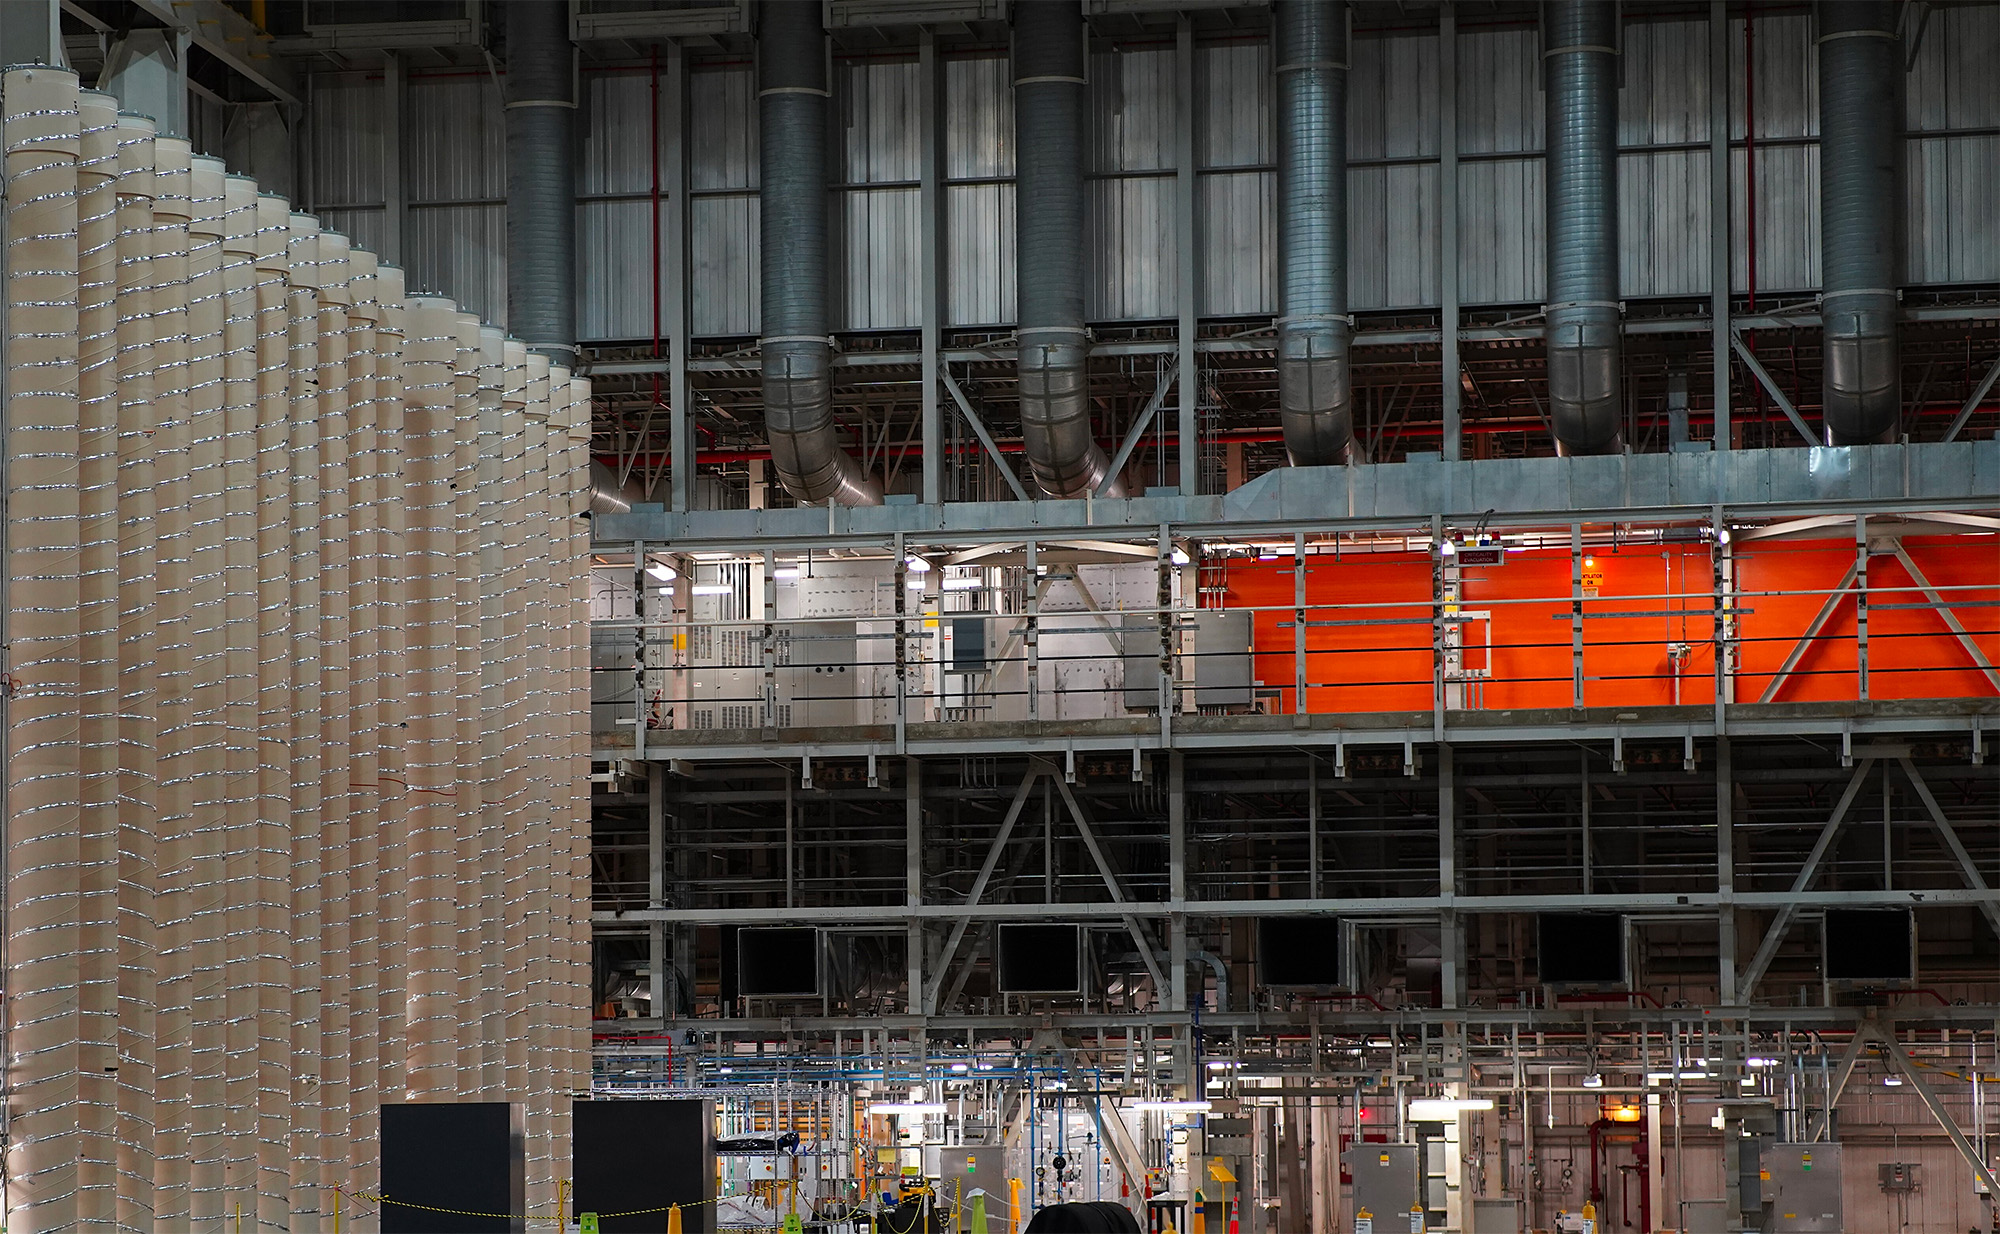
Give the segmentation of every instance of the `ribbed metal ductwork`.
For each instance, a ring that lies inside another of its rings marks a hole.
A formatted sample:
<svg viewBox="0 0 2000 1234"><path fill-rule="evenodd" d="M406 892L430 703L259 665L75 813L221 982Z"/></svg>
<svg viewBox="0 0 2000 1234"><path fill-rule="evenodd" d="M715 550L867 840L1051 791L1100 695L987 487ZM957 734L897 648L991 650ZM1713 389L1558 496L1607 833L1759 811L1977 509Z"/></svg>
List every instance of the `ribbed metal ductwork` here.
<svg viewBox="0 0 2000 1234"><path fill-rule="evenodd" d="M1900 409L1897 321L1896 209L1900 71L1896 41L1897 6L1885 0L1831 0L1818 6L1824 347L1824 421L1831 444L1855 444L1886 439L1894 434Z"/></svg>
<svg viewBox="0 0 2000 1234"><path fill-rule="evenodd" d="M505 6L508 70L506 75L508 322L511 332L535 348L565 361L574 353L575 258L574 77L566 0L513 0Z"/></svg>
<svg viewBox="0 0 2000 1234"><path fill-rule="evenodd" d="M762 385L774 467L782 484L798 501L855 505L880 504L881 490L839 444L832 413L828 327L826 48L819 0L768 0L759 7L761 210Z"/></svg>
<svg viewBox="0 0 2000 1234"><path fill-rule="evenodd" d="M589 512L592 516L629 513L634 504L647 500L643 486L634 478L621 484L615 470L607 464L594 459L589 464L590 489Z"/></svg>
<svg viewBox="0 0 2000 1234"><path fill-rule="evenodd" d="M1081 139L1085 80L1085 49L1080 0L1038 0L1015 6L1014 57L1017 168L1016 227L1019 330L1018 383L1025 452L1037 485L1052 497L1077 497L1102 487L1109 464L1092 431L1087 377L1088 339L1084 324L1084 206Z"/></svg>
<svg viewBox="0 0 2000 1234"><path fill-rule="evenodd" d="M1345 462L1352 442L1352 397L1348 350L1353 325L1347 316L1346 83L1348 58L1344 6L1336 0L1281 0L1275 11L1279 158L1278 219L1281 258L1282 314L1277 324L1280 416L1290 461L1297 466Z"/></svg>
<svg viewBox="0 0 2000 1234"><path fill-rule="evenodd" d="M1559 452L1568 455L1614 452L1621 448L1619 383L1621 344L1618 292L1617 122L1618 116L1618 6L1598 0L1558 0L1545 8L1547 47L1545 59L1547 258L1547 360L1551 408Z"/></svg>

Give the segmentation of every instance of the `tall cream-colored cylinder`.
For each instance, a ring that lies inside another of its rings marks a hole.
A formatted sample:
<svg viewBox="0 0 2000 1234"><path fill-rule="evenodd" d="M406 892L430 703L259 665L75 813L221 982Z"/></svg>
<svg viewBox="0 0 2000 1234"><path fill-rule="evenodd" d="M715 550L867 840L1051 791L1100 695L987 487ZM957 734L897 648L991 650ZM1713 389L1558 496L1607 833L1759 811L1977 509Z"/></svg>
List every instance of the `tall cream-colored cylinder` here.
<svg viewBox="0 0 2000 1234"><path fill-rule="evenodd" d="M473 1010L478 1056L476 1092L482 1100L498 1100L504 1088L502 921L506 918L502 884L507 802L505 779L512 719L505 695L506 654L505 611L510 600L505 539L510 515L507 458L510 447L509 419L518 420L518 407L506 406L507 348L503 332L487 326L479 331L477 523L478 579L478 735L480 739L477 860L479 919L476 927L477 1005Z"/></svg>
<svg viewBox="0 0 2000 1234"><path fill-rule="evenodd" d="M394 266L379 266L376 291L381 313L377 325L376 422L379 487L378 542L382 564L378 577L377 674L377 819L381 880L378 896L377 1084L386 1099L401 1099L409 1093L407 1061L411 915L409 899L410 830L408 748L408 643L410 556L408 537L408 449L404 395L407 318L403 272Z"/></svg>
<svg viewBox="0 0 2000 1234"><path fill-rule="evenodd" d="M259 1227L282 1226L289 1221L289 1142L292 1074L290 938L291 838L291 597L288 274L289 208L283 199L265 195L257 199L255 277L257 375L257 512L259 781L256 864L258 1058L256 1211Z"/></svg>
<svg viewBox="0 0 2000 1234"><path fill-rule="evenodd" d="M190 567L188 418L189 348L188 288L191 208L190 149L185 140L161 138L154 143L159 186L154 205L154 431L157 558L156 641L157 788L156 965L155 1114L156 1230L170 1231L190 1228L190 1107L192 1010L190 857L193 807L190 626L192 591Z"/></svg>
<svg viewBox="0 0 2000 1234"><path fill-rule="evenodd" d="M0 144L5 146L7 185L6 293L8 300L6 431L8 435L8 667L17 684L7 703L8 1081L7 1205L12 1226L29 1232L73 1228L78 1216L77 1077L80 1063L77 869L79 860L78 645L78 281L76 244L79 132L77 79L66 70L10 69L0 81Z"/></svg>
<svg viewBox="0 0 2000 1234"><path fill-rule="evenodd" d="M453 503L454 549L454 699L456 831L454 953L456 961L456 1088L462 1098L478 1095L481 1057L479 984L481 919L482 725L480 702L480 614L479 449L480 323L475 315L461 311L454 315L455 337Z"/></svg>
<svg viewBox="0 0 2000 1234"><path fill-rule="evenodd" d="M291 518L291 808L292 814L291 913L292 1125L289 1139L291 1230L317 1229L320 1168L319 1119L322 1018L320 975L322 752L319 740L321 559L319 375L319 226L310 215L291 214L287 311L289 326L289 451Z"/></svg>
<svg viewBox="0 0 2000 1234"><path fill-rule="evenodd" d="M319 741L322 751L320 851L321 883L319 982L321 991L320 1086L317 1096L320 1174L316 1209L329 1215L333 1188L344 1184L348 1157L350 938L351 683L350 554L351 550L349 312L352 303L348 238L328 232L320 236L319 269L320 289L318 375L320 558L319 639Z"/></svg>
<svg viewBox="0 0 2000 1234"><path fill-rule="evenodd" d="M406 769L409 798L409 929L406 1087L413 1097L446 1098L457 1095L457 956L455 952L457 823L455 433L457 345L454 304L432 296L411 298L405 352L405 419L407 515L406 557L411 567L406 626L408 644Z"/></svg>
<svg viewBox="0 0 2000 1234"><path fill-rule="evenodd" d="M224 1166L225 1081L224 1074L226 882L225 671L227 655L223 552L223 338L226 322L222 280L222 250L225 168L219 159L197 157L192 160L188 300L188 420L189 670L186 689L192 809L187 870L191 1031L189 1096L190 1208L196 1228L214 1228L228 1212Z"/></svg>
<svg viewBox="0 0 2000 1234"><path fill-rule="evenodd" d="M78 1203L78 1222L93 1228L107 1228L116 1218L115 1134L117 1057L117 745L118 597L117 546L116 181L118 176L115 98L86 90L79 99L78 222L78 322L79 678L79 867L77 873L79 940Z"/></svg>
<svg viewBox="0 0 2000 1234"><path fill-rule="evenodd" d="M117 1223L122 1230L151 1230L154 1220L154 1096L153 1057L156 1010L154 912L156 825L156 735L155 594L157 562L154 517L152 427L153 375L153 201L155 194L154 125L143 118L124 116L119 119L117 364L118 368L117 455L119 631L119 805L117 923L118 944Z"/></svg>

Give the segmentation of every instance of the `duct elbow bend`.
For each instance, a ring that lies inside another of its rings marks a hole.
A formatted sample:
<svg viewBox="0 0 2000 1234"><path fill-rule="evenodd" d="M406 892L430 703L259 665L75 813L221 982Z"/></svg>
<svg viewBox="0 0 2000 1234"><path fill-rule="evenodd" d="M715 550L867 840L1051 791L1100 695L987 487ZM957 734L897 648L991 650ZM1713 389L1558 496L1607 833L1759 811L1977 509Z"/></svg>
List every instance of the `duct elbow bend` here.
<svg viewBox="0 0 2000 1234"><path fill-rule="evenodd" d="M1565 456L1616 453L1623 449L1620 408L1621 334L1616 308L1593 306L1581 309L1550 311L1547 329L1547 361L1551 416L1559 454Z"/></svg>
<svg viewBox="0 0 2000 1234"><path fill-rule="evenodd" d="M849 506L882 504L882 487L863 473L858 463L839 445L832 417L829 360L824 343L773 342L765 344L763 389L767 428L774 468L782 485L802 504L826 503Z"/></svg>
<svg viewBox="0 0 2000 1234"><path fill-rule="evenodd" d="M1024 447L1036 483L1049 497L1078 498L1104 490L1103 496L1124 496L1122 488L1115 480L1106 487L1109 461L1092 433L1088 392L1087 362L1088 349L1082 332L1069 330L1039 331L1024 329L1020 332L1017 374Z"/></svg>
<svg viewBox="0 0 2000 1234"><path fill-rule="evenodd" d="M1346 464L1352 455L1353 427L1350 355L1351 325L1344 316L1308 321L1289 321L1280 324L1278 347L1278 374L1280 417L1289 460L1294 467Z"/></svg>

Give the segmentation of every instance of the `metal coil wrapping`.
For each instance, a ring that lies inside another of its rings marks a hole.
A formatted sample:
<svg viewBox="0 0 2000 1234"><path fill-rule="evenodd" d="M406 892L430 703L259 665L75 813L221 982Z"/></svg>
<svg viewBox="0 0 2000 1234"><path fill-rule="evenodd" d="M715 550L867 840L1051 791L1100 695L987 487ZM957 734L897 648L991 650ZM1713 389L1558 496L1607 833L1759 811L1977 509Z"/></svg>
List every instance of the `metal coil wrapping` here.
<svg viewBox="0 0 2000 1234"><path fill-rule="evenodd" d="M378 626L382 619L379 581L384 565L379 528L382 456L377 445L379 288L375 255L352 249L349 259L350 310L348 318L349 620L350 836L348 856L349 877L347 1158L344 1187L353 1195L374 1191L371 1163L379 1152L379 954L381 862L378 805L381 791L377 710L381 687Z"/></svg>
<svg viewBox="0 0 2000 1234"><path fill-rule="evenodd" d="M480 565L478 519L481 324L476 315L461 310L454 315L455 355L453 415L453 458L454 672L453 696L456 780L453 791L455 833L453 950L457 968L454 1053L457 1090L462 1098L477 1094L481 1051L479 1009L481 845L482 720L480 705Z"/></svg>
<svg viewBox="0 0 2000 1234"><path fill-rule="evenodd" d="M498 1020L492 1036L499 1047L501 1092L519 1091L526 1079L525 1035L516 1030L526 1012L525 852L536 813L531 793L531 767L535 745L532 709L535 656L532 566L537 559L537 529L529 487L531 461L546 430L531 412L528 388L528 356L525 346L509 339L504 346L504 372L501 398L503 443L500 461L499 517L503 533L502 616L501 645L495 667L501 690L502 777L496 797L501 811L501 837L494 851L500 856L498 957L500 982Z"/></svg>
<svg viewBox="0 0 2000 1234"><path fill-rule="evenodd" d="M535 884L534 851L549 822L547 800L552 754L545 741L531 741L521 763L522 796L508 835L508 868L504 894L507 913L508 1013L505 1038L510 1091L520 1091L519 1084L535 1074L540 1061L530 1042L540 977L535 958L541 943L533 909ZM549 731L551 681L548 668L549 517L548 418L549 363L544 355L527 352L520 380L525 433L523 471L525 572L522 585L527 659L523 676L524 720L533 734Z"/></svg>
<svg viewBox="0 0 2000 1234"><path fill-rule="evenodd" d="M193 731L189 706L191 578L188 503L188 287L191 204L191 151L186 140L161 138L154 143L160 186L154 202L154 447L157 543L157 764L156 993L156 1214L160 1224L190 1224L189 1157L192 1003L189 861L191 852Z"/></svg>
<svg viewBox="0 0 2000 1234"><path fill-rule="evenodd" d="M318 1175L312 1210L326 1214L332 1207L331 1187L346 1183L348 1157L349 1003L352 987L349 960L352 882L349 867L351 793L350 684L350 556L351 517L349 440L351 403L349 351L350 265L348 238L336 232L319 234L317 280L319 287L317 397L318 438L319 616L317 639L321 765L319 971L321 995L319 1088L317 1094Z"/></svg>
<svg viewBox="0 0 2000 1234"><path fill-rule="evenodd" d="M556 751L548 749L543 757L543 819L531 834L526 861L526 895L524 909L529 936L527 963L528 1009L526 1050L530 1078L551 1073L554 1049L550 1030L550 996L553 990L550 915L550 834L556 824L555 804L558 786ZM553 649L560 645L553 627L562 619L555 598L556 573L560 568L554 488L567 427L560 421L554 392L567 382L568 371L559 365L531 366L530 394L541 405L544 422L544 535L548 546L539 585L543 618L550 631L547 652L539 668L546 703L551 712L562 687ZM551 1093L532 1092L524 1112L530 1140L527 1175L529 1203L536 1203L536 1197L552 1198L553 1166L546 1148L552 1129Z"/></svg>
<svg viewBox="0 0 2000 1234"><path fill-rule="evenodd" d="M78 687L78 282L76 245L79 135L77 78L63 69L9 69L0 83L0 140L6 159L8 341L5 422L7 436L9 668L17 684L7 702L8 1139L6 1153L9 1217L15 1226L32 1231L74 1227L77 1217L78 980L78 721L74 702Z"/></svg>
<svg viewBox="0 0 2000 1234"><path fill-rule="evenodd" d="M565 699L588 699L590 690L590 559L589 483L592 418L591 387L587 378L571 377L568 551L565 559L570 579L568 619L563 626L570 670ZM592 970L590 829L591 805L591 737L587 727L571 719L558 729L569 734L567 768L570 787L569 807L558 834L567 833L571 855L567 886L558 893L569 915L571 947L566 970L557 975L558 989L590 989ZM567 1079L557 1076L558 1089L566 1094L590 1090L593 1009L589 1001L570 998L556 1002L568 1011L569 1035ZM558 1160L570 1160L571 1124L564 1122L557 1148ZM573 700L567 708L573 717L577 706Z"/></svg>
<svg viewBox="0 0 2000 1234"><path fill-rule="evenodd" d="M79 95L78 224L78 438L77 479L79 514L78 671L79 847L77 877L78 910L78 1222L90 1228L109 1227L116 1220L117 1182L115 1156L117 1037L117 720L118 622L116 250L117 104L112 96L85 90Z"/></svg>
<svg viewBox="0 0 2000 1234"><path fill-rule="evenodd" d="M191 804L187 874L191 1032L189 1093L190 1209L196 1223L220 1222L229 1209L224 1161L225 1088L224 1069L226 882L226 696L224 677L228 655L223 560L223 337L226 320L222 282L222 238L226 172L221 160L198 156L191 161L188 304L187 534L190 594L188 631L189 655L185 692L190 738L188 752Z"/></svg>
<svg viewBox="0 0 2000 1234"><path fill-rule="evenodd" d="M393 266L377 267L377 296L381 309L377 324L376 414L378 474L382 477L378 503L382 569L378 573L378 606L384 617L377 627L378 703L375 718L378 758L376 817L379 839L377 1070L378 1088L390 1096L409 1093L407 1065L410 909L408 879L410 850L407 752L407 653L410 556L407 535L407 481L408 447L404 393L407 316L403 271Z"/></svg>
<svg viewBox="0 0 2000 1234"><path fill-rule="evenodd" d="M224 997L225 1175L229 1210L239 1203L255 1213L258 1029L256 863L258 790L257 755L258 720L256 515L257 511L256 184L247 178L232 176L225 181L223 215L224 380L222 498L225 644L230 652L223 666L225 721L225 946Z"/></svg>
<svg viewBox="0 0 2000 1234"><path fill-rule="evenodd" d="M481 717L478 769L478 915L480 920L473 1015L477 1035L476 1094L483 1100L500 1100L504 1090L504 1046L502 1034L502 977L499 926L504 920L501 884L504 874L499 856L505 845L505 766L509 752L509 716L503 696L505 673L518 667L504 661L504 629L507 605L511 602L505 547L510 509L505 474L510 442L505 394L508 378L506 340L499 328L483 327L479 332L478 374L479 466L477 478L478 624L478 706Z"/></svg>
<svg viewBox="0 0 2000 1234"><path fill-rule="evenodd" d="M292 1083L289 1173L291 1220L309 1223L317 1218L320 1171L317 1106L321 1091L320 917L322 900L320 839L322 752L319 741L320 535L319 267L320 231L316 218L295 212L289 216L287 291L290 513L290 583L291 803L292 819L290 941Z"/></svg>
<svg viewBox="0 0 2000 1234"><path fill-rule="evenodd" d="M289 1221L289 1153L291 1074L290 874L292 825L290 737L291 639L290 549L289 324L287 309L289 206L282 198L261 194L256 204L254 285L257 371L257 540L258 792L256 856L257 1118L256 1214L259 1225Z"/></svg>
<svg viewBox="0 0 2000 1234"><path fill-rule="evenodd" d="M156 875L155 581L158 558L155 536L151 425L154 388L152 254L156 179L153 123L139 116L118 117L117 483L119 628L118 1030L117 1117L118 1221L121 1228L150 1229L154 1221L154 1103L153 1050L156 1008L153 899Z"/></svg>

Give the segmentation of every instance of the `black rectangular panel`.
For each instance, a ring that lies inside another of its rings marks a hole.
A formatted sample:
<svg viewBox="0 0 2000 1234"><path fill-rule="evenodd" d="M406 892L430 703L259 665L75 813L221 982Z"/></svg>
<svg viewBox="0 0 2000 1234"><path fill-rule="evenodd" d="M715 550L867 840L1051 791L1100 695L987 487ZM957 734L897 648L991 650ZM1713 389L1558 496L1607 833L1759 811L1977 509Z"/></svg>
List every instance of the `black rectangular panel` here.
<svg viewBox="0 0 2000 1234"><path fill-rule="evenodd" d="M1826 909L1824 919L1825 975L1828 980L1913 980L1913 920L1909 910L1893 909Z"/></svg>
<svg viewBox="0 0 2000 1234"><path fill-rule="evenodd" d="M737 991L748 997L816 996L820 993L819 932L813 927L785 927L781 928L744 928L737 932Z"/></svg>
<svg viewBox="0 0 2000 1234"><path fill-rule="evenodd" d="M500 1102L424 1102L381 1106L381 1177L384 1199L379 1209L382 1234L512 1234L523 1229L523 1222L512 1218L525 1212L524 1136L520 1105Z"/></svg>
<svg viewBox="0 0 2000 1234"><path fill-rule="evenodd" d="M1626 963L1624 917L1617 914L1587 913L1543 913L1538 918L1538 957L1540 980L1542 984L1624 985L1629 981Z"/></svg>
<svg viewBox="0 0 2000 1234"><path fill-rule="evenodd" d="M713 1108L708 1101L688 1100L600 1100L573 1103L573 1172L575 1187L573 1214L598 1213L603 1234L665 1234L669 1205L681 1205L683 1234L709 1234L714 1228Z"/></svg>
<svg viewBox="0 0 2000 1234"><path fill-rule="evenodd" d="M998 926L997 988L1006 993L1072 994L1082 992L1080 927L1074 924L1003 924Z"/></svg>
<svg viewBox="0 0 2000 1234"><path fill-rule="evenodd" d="M1341 920L1331 917L1302 917L1298 918L1266 918L1258 923L1258 982L1265 987L1340 987L1344 982Z"/></svg>

